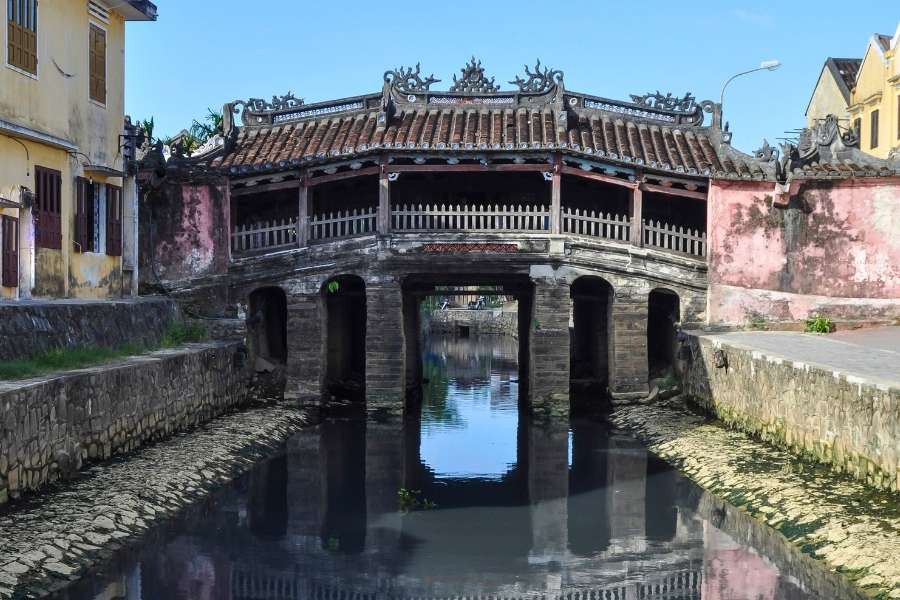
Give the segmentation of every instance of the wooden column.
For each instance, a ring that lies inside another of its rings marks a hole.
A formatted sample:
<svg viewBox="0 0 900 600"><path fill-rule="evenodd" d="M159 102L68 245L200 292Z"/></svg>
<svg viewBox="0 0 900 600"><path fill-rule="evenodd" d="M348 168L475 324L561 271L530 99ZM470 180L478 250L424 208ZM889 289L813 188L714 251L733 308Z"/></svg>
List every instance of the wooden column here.
<svg viewBox="0 0 900 600"><path fill-rule="evenodd" d="M309 189L304 178L299 188L298 197L298 205L297 238L299 247L304 247L308 245L309 235Z"/></svg>
<svg viewBox="0 0 900 600"><path fill-rule="evenodd" d="M553 167L551 183L551 204L550 227L550 234L561 234L561 171L559 161Z"/></svg>
<svg viewBox="0 0 900 600"><path fill-rule="evenodd" d="M389 176L386 170L386 166L382 165L379 181L379 200L377 220L377 233L384 236L390 232L390 185Z"/></svg>
<svg viewBox="0 0 900 600"><path fill-rule="evenodd" d="M640 187L635 187L632 191L630 206L631 217L632 219L631 223L630 240L632 245L643 246L642 225L642 191Z"/></svg>

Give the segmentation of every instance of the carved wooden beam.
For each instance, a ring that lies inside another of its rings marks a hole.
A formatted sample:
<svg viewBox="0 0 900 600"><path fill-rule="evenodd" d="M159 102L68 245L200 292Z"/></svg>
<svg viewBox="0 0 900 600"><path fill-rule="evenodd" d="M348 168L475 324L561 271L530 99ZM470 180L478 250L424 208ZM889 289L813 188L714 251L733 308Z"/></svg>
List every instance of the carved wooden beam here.
<svg viewBox="0 0 900 600"><path fill-rule="evenodd" d="M231 197L239 197L254 194L284 190L298 189L301 185L301 180L294 180L277 182L265 184L259 184L248 187L232 187L231 192Z"/></svg>
<svg viewBox="0 0 900 600"><path fill-rule="evenodd" d="M636 188L638 184L636 182L625 180L612 176L591 171L586 171L582 169L564 165L561 168L563 174L615 185L632 189Z"/></svg>
<svg viewBox="0 0 900 600"><path fill-rule="evenodd" d="M707 199L707 192L693 191L672 187L646 183L641 184L641 189L645 191L690 198L706 201Z"/></svg>

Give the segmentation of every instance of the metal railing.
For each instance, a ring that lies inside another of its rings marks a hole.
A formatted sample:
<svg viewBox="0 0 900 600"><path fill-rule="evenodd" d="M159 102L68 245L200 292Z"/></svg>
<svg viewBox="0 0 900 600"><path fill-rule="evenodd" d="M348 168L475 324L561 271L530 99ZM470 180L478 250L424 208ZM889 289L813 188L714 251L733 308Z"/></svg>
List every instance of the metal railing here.
<svg viewBox="0 0 900 600"><path fill-rule="evenodd" d="M630 238L631 218L627 215L618 215L611 213L605 214L601 212L566 208L562 212L562 232L568 234L601 238L611 240L628 242Z"/></svg>
<svg viewBox="0 0 900 600"><path fill-rule="evenodd" d="M376 233L377 207L330 212L312 216L310 220L310 241L316 241L338 239L370 234Z"/></svg>
<svg viewBox="0 0 900 600"><path fill-rule="evenodd" d="M525 232L538 231L550 231L550 211L547 206L459 205L419 205L396 205L392 209L391 220L392 230L409 232L428 231Z"/></svg>
<svg viewBox="0 0 900 600"><path fill-rule="evenodd" d="M645 246L698 257L705 257L707 252L707 242L706 233L701 231L667 224L659 221L654 222L645 220L642 224L643 236L643 245Z"/></svg>
<svg viewBox="0 0 900 600"><path fill-rule="evenodd" d="M260 250L271 250L288 247L296 247L298 243L298 233L297 220L294 216L279 220L265 221L236 227L231 236L232 252L240 254Z"/></svg>

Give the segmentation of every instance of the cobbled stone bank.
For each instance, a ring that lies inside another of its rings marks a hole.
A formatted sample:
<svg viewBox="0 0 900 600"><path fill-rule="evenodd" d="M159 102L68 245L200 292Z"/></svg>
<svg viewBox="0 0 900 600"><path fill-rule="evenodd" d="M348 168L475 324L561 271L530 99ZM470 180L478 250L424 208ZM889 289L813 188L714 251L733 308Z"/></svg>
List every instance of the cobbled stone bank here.
<svg viewBox="0 0 900 600"><path fill-rule="evenodd" d="M827 569L842 572L868 595L881 598L900 598L900 508L893 493L876 491L860 482L815 464L800 461L791 453L775 449L738 431L728 429L688 410L679 398L652 405L620 406L611 417L612 422L636 435L655 453L675 466L701 486L778 531L789 541L823 563Z"/></svg>
<svg viewBox="0 0 900 600"><path fill-rule="evenodd" d="M215 489L248 471L259 461L277 453L287 439L307 423L307 416L295 409L274 406L258 408L221 417L202 426L195 431L144 449L122 460L90 467L80 478L0 514L0 598L25 598L38 597L65 587L99 565L116 551L138 541L141 536L207 496Z"/></svg>
<svg viewBox="0 0 900 600"><path fill-rule="evenodd" d="M73 475L89 460L102 460L191 428L247 401L249 374L242 345L238 343L210 342L133 357L110 364L17 382L0 382L0 504L59 479Z"/></svg>

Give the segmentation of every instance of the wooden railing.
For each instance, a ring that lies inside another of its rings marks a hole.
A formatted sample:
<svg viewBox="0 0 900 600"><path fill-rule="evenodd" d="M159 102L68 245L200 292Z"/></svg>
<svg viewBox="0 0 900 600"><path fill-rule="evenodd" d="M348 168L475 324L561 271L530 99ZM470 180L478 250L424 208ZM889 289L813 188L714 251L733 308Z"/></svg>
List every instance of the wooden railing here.
<svg viewBox="0 0 900 600"><path fill-rule="evenodd" d="M707 252L706 232L670 225L656 221L643 221L642 225L643 233L643 245L645 246L698 257L705 257Z"/></svg>
<svg viewBox="0 0 900 600"><path fill-rule="evenodd" d="M392 230L409 232L440 231L514 232L550 231L550 209L545 206L502 206L498 205L478 206L461 205L451 206L425 205L393 206L391 220Z"/></svg>
<svg viewBox="0 0 900 600"><path fill-rule="evenodd" d="M251 252L258 250L271 250L288 247L296 247L298 243L297 233L298 235L297 220L294 216L280 220L266 221L236 227L231 236L232 244L232 252L237 254Z"/></svg>
<svg viewBox="0 0 900 600"><path fill-rule="evenodd" d="M337 239L376 233L377 208L371 208L357 209L331 212L313 216L310 221L310 240L315 241Z"/></svg>
<svg viewBox="0 0 900 600"><path fill-rule="evenodd" d="M610 213L605 215L601 212L566 208L562 212L562 232L568 234L600 238L617 241L630 241L630 236L631 221L629 215L618 215Z"/></svg>

